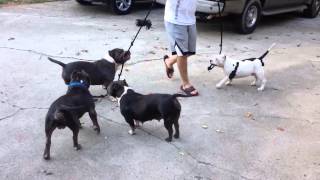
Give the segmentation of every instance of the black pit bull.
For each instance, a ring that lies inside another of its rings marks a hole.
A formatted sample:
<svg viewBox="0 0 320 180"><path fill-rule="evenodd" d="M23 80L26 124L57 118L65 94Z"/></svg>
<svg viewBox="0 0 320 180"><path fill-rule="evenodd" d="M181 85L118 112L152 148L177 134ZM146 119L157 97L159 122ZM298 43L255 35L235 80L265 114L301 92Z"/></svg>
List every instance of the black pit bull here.
<svg viewBox="0 0 320 180"><path fill-rule="evenodd" d="M187 97L186 95L178 94L171 95L169 94L156 94L144 95L137 93L133 90L127 86L115 81L108 86L107 91L112 97L117 98L120 106L120 110L127 123L130 125L131 129L129 132L129 134L133 135L136 127L134 121L143 122L155 119L160 121L160 119L164 119L164 125L168 132L169 136L165 140L168 142L172 141L173 124L175 128L175 132L174 137L179 139L179 125L178 121L180 116L181 106L176 97Z"/></svg>
<svg viewBox="0 0 320 180"><path fill-rule="evenodd" d="M46 116L45 125L46 140L46 144L43 157L45 160L49 160L50 156L51 136L56 127L60 129L67 127L73 132L73 142L75 150L80 150L81 148L80 144L78 144L78 133L81 126L79 118L80 119L87 111L93 123L94 129L99 135L100 131L100 127L97 121L97 114L95 110L95 106L93 98L88 89L90 85L90 81L89 76L86 72L82 71L74 71L71 75L69 86L66 95L62 96L55 101L53 103L50 107Z"/></svg>
<svg viewBox="0 0 320 180"><path fill-rule="evenodd" d="M106 89L108 86L114 79L116 72L118 66L123 64L127 61L129 60L131 55L129 51L125 51L121 49L116 48L108 52L108 53L103 59L95 61L96 62L90 62L78 61L65 64L49 57L48 58L50 61L60 65L63 69L62 73L62 77L66 84L69 84L71 75L72 72L76 70L83 70L89 74L91 85L103 85Z"/></svg>

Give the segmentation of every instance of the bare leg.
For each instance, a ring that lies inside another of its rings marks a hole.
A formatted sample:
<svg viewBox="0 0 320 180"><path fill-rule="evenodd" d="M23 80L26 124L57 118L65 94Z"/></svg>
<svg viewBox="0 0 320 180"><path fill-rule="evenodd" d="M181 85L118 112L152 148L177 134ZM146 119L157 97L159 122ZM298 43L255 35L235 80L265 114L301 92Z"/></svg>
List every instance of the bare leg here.
<svg viewBox="0 0 320 180"><path fill-rule="evenodd" d="M170 68L173 68L173 66L177 61L177 57L179 56L175 55L173 55L171 56L165 60L166 65Z"/></svg>
<svg viewBox="0 0 320 180"><path fill-rule="evenodd" d="M187 56L178 56L177 61L178 68L179 70L182 83L183 89L184 89L188 88L192 86L190 82L189 83L188 71ZM198 93L197 90L195 90L191 92L192 95L196 95Z"/></svg>

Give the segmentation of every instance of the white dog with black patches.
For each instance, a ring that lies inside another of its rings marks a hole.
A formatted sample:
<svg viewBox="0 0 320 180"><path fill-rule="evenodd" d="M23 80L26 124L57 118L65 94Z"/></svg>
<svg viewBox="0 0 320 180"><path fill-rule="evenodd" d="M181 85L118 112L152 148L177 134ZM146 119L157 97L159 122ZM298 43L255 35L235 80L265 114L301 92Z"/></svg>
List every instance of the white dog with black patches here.
<svg viewBox="0 0 320 180"><path fill-rule="evenodd" d="M265 87L267 81L265 77L264 68L263 70L264 63L264 59L275 45L275 43L271 45L271 46L261 57L257 58L252 58L241 60L236 60L228 58L224 55L223 54L215 56L214 60L210 60L211 66L207 69L210 70L216 66L220 67L224 69L225 76L216 86L219 90L224 84L226 85L230 85L233 79L236 78L240 78L244 77L253 76L255 77L255 80L250 84L253 86L260 85L258 89L258 91L263 91Z"/></svg>

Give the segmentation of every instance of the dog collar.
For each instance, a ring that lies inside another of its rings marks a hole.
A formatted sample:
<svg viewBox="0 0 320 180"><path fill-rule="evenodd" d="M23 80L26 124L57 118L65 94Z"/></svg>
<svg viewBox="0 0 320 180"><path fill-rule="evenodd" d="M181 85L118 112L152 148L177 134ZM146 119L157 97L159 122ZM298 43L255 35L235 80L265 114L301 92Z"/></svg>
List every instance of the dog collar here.
<svg viewBox="0 0 320 180"><path fill-rule="evenodd" d="M71 82L67 85L70 87L79 87L83 88L88 89L89 86L85 84L87 83L76 82Z"/></svg>

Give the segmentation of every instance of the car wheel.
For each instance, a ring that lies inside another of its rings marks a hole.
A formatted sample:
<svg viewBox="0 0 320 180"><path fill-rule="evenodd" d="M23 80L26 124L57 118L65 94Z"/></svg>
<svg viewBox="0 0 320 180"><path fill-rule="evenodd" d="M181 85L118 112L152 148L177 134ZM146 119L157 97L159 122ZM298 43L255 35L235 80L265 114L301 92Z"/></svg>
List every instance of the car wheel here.
<svg viewBox="0 0 320 180"><path fill-rule="evenodd" d="M79 0L75 0L81 5L92 5L92 2L91 1Z"/></svg>
<svg viewBox="0 0 320 180"><path fill-rule="evenodd" d="M237 22L237 27L240 33L243 34L249 34L253 32L255 30L258 23L260 19L261 13L261 5L259 1L251 0L246 5L241 15L238 17Z"/></svg>
<svg viewBox="0 0 320 180"><path fill-rule="evenodd" d="M320 9L320 0L313 0L311 4L307 6L309 7L307 9L303 11L303 15L306 17L310 18L314 18L318 16Z"/></svg>
<svg viewBox="0 0 320 180"><path fill-rule="evenodd" d="M130 13L131 10L133 6L134 2L134 0L111 0L111 5L110 3L113 12L120 15L124 15Z"/></svg>

